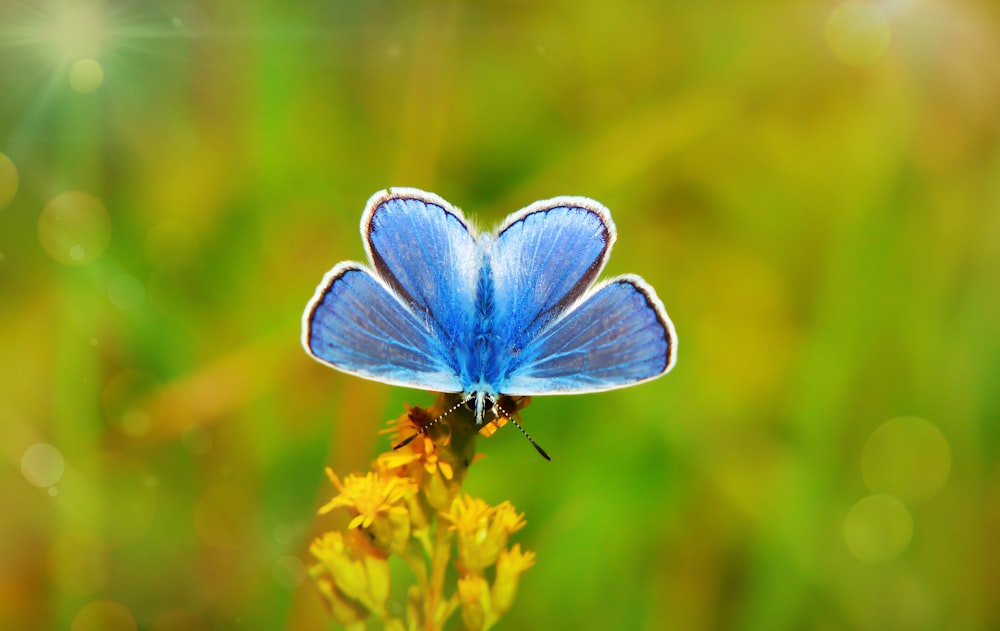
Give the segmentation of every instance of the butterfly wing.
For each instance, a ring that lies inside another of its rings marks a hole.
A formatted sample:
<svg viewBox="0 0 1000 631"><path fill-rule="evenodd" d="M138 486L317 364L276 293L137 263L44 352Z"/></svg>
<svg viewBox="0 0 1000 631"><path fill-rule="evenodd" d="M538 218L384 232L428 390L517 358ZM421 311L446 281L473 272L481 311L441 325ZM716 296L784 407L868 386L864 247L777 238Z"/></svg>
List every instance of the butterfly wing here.
<svg viewBox="0 0 1000 631"><path fill-rule="evenodd" d="M504 388L505 393L515 395L562 394L592 392L629 386L656 378L669 371L675 362L677 342L673 326L654 290L638 276L624 275L604 282L549 324L520 354L521 361L509 376Z"/></svg>
<svg viewBox="0 0 1000 631"><path fill-rule="evenodd" d="M510 343L509 354L516 355L552 320L573 304L590 287L605 265L616 236L615 228L606 207L592 200L581 197L561 197L536 203L508 217L499 230L491 257L496 307L495 330L497 337Z"/></svg>
<svg viewBox="0 0 1000 631"><path fill-rule="evenodd" d="M473 231L460 211L438 196L415 189L393 188L376 194L370 199L362 219L362 233L370 260L378 275L409 309L427 320L434 329L439 340L448 349L465 348L469 342L475 315L476 284L479 275L480 263Z"/></svg>
<svg viewBox="0 0 1000 631"><path fill-rule="evenodd" d="M438 391L456 392L461 390L455 371L448 361L449 354L430 322L403 304L386 285L361 264L345 261L337 265L326 275L306 309L303 318L302 342L307 352L318 360L346 373L395 385Z"/></svg>
<svg viewBox="0 0 1000 631"><path fill-rule="evenodd" d="M328 273L305 312L303 326L303 344L314 357L344 372L387 383L430 390L454 392L462 390L457 349L465 348L471 331L478 260L473 233L461 212L436 195L414 189L394 188L378 192L369 199L361 223L361 232L374 273L356 263L341 263Z"/></svg>

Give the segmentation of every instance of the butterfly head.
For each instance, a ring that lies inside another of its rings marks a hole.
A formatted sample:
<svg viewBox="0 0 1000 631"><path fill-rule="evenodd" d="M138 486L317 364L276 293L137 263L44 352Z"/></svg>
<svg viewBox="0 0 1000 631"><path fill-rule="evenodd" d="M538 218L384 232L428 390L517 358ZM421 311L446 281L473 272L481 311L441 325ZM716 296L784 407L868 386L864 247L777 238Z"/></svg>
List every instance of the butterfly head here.
<svg viewBox="0 0 1000 631"><path fill-rule="evenodd" d="M514 414L518 410L526 405L531 400L527 397L513 397L501 395L494 395L481 391L467 393L463 393L458 401L439 416L428 422L422 423L417 432L394 446L393 449L398 449L408 444L416 437L423 434L460 408L464 408L475 415L476 425L484 436L489 436L506 420L514 424L522 434L546 460L551 460L550 456L538 445L524 429ZM494 415L493 421L497 422L489 432L490 426L484 420L487 410Z"/></svg>
<svg viewBox="0 0 1000 631"><path fill-rule="evenodd" d="M474 413L477 426L482 426L487 409L488 404L489 410L494 413L494 418L498 417L498 411L496 405L497 398L483 391L475 391L477 392L467 393L464 397L465 402L464 404L468 409Z"/></svg>

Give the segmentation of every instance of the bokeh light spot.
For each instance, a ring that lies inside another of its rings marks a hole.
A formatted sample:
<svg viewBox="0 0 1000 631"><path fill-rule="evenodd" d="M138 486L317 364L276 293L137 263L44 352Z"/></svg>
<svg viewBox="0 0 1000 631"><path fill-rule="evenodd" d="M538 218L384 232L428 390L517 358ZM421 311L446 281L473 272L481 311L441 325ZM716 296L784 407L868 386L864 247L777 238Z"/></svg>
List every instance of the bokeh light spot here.
<svg viewBox="0 0 1000 631"><path fill-rule="evenodd" d="M107 288L109 300L118 308L124 311L133 311L141 307L145 303L146 292L144 284L132 275L125 273L120 273L113 277Z"/></svg>
<svg viewBox="0 0 1000 631"><path fill-rule="evenodd" d="M104 72L103 68L99 62L93 59L88 58L76 61L71 67L69 73L69 82L72 89L78 93L84 94L93 92L100 88L104 81Z"/></svg>
<svg viewBox="0 0 1000 631"><path fill-rule="evenodd" d="M72 191L58 195L47 204L39 218L38 227L39 241L48 254L58 261L66 264L75 265L85 264L98 258L105 250L110 242L111 232L111 222L107 210L101 201L92 195L82 192Z"/></svg>
<svg viewBox="0 0 1000 631"><path fill-rule="evenodd" d="M50 578L55 586L65 593L78 596L87 596L98 590L106 583L110 573L110 562L106 549L92 544L90 541L71 535L61 535L55 539L48 552L47 565Z"/></svg>
<svg viewBox="0 0 1000 631"><path fill-rule="evenodd" d="M58 502L65 510L67 525L80 536L110 546L124 546L135 542L148 531L156 512L156 489L148 483L149 477L140 463L132 458L116 452L104 452L96 454L73 469L71 475L67 474L60 485L61 491Z"/></svg>
<svg viewBox="0 0 1000 631"><path fill-rule="evenodd" d="M147 433L153 427L153 418L145 406L151 394L159 385L159 381L150 373L136 369L126 368L112 376L105 385L102 392L102 398L104 414L110 424L119 428L123 433L134 436Z"/></svg>
<svg viewBox="0 0 1000 631"><path fill-rule="evenodd" d="M285 545L291 543L295 536L295 528L288 524L281 523L274 527L273 534L275 541L280 544Z"/></svg>
<svg viewBox="0 0 1000 631"><path fill-rule="evenodd" d="M846 544L850 552L858 559L864 562L875 564L887 562L896 558L906 549L911 540L913 532L913 520L908 508L898 499L888 494L875 494L862 499L851 508L845 519L843 531Z"/></svg>
<svg viewBox="0 0 1000 631"><path fill-rule="evenodd" d="M0 151L0 209L6 207L13 199L17 193L19 182L19 175L16 167L10 158Z"/></svg>
<svg viewBox="0 0 1000 631"><path fill-rule="evenodd" d="M277 559L273 568L273 577L276 583L280 586L287 589L293 589L302 584L306 576L306 569L301 560L294 556L286 555Z"/></svg>
<svg viewBox="0 0 1000 631"><path fill-rule="evenodd" d="M951 450L947 440L937 427L928 421L917 417L899 417L885 422L871 434L865 444L861 459L862 472L868 489L874 493L889 493L907 502L917 503L929 500L937 494L947 481L951 464Z"/></svg>
<svg viewBox="0 0 1000 631"><path fill-rule="evenodd" d="M132 436L140 436L148 433L151 428L152 424L151 418L145 410L136 408L136 409L129 410L122 415L121 422L122 431L126 434Z"/></svg>
<svg viewBox="0 0 1000 631"><path fill-rule="evenodd" d="M891 38L891 28L883 11L877 4L858 0L846 0L833 9L826 22L825 31L827 42L833 54L844 63L857 66L864 66L872 64L880 58L888 48Z"/></svg>
<svg viewBox="0 0 1000 631"><path fill-rule="evenodd" d="M74 618L71 624L71 631L135 631L137 627L136 621L130 610L121 604L108 600L96 600L83 607Z"/></svg>
<svg viewBox="0 0 1000 631"><path fill-rule="evenodd" d="M44 488L54 486L62 477L65 470L65 461L63 456L57 448L47 443L38 443L28 448L21 457L21 471L26 480L35 486Z"/></svg>

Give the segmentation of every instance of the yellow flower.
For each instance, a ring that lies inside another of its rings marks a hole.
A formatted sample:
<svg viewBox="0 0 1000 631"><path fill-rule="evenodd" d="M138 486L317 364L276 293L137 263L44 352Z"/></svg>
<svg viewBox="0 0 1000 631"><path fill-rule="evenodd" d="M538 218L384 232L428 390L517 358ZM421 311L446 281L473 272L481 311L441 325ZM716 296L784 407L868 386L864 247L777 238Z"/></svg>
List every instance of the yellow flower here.
<svg viewBox="0 0 1000 631"><path fill-rule="evenodd" d="M412 463L419 463L420 468L424 470L427 475L433 475L438 472L448 481L454 478L454 470L452 465L441 457L438 450L439 446L429 437L425 435L416 438L404 448L381 454L377 460L378 466L388 471L404 468Z"/></svg>
<svg viewBox="0 0 1000 631"><path fill-rule="evenodd" d="M428 409L406 405L407 412L395 419L388 421L386 429L380 430L380 434L390 434L393 447L413 437L418 431L424 429L430 431L434 420L441 415L437 410L440 405L435 405ZM438 440L443 444L447 444L447 435ZM437 429L442 426L439 424L433 428Z"/></svg>
<svg viewBox="0 0 1000 631"><path fill-rule="evenodd" d="M495 509L481 499L475 498L467 494L463 497L456 498L452 505L450 512L444 515L452 524L451 530L471 533L486 528Z"/></svg>
<svg viewBox="0 0 1000 631"><path fill-rule="evenodd" d="M468 495L455 499L449 512L441 515L452 523L451 529L457 533L459 558L466 572L478 573L495 562L507 543L509 535L524 527L523 514L518 514L510 503L506 501L496 507L491 507L482 500Z"/></svg>
<svg viewBox="0 0 1000 631"><path fill-rule="evenodd" d="M320 562L309 569L335 615L346 624L364 619L370 611L384 617L385 606L389 593L389 568L385 555L369 544L365 535L356 529L343 533L338 531L328 532L313 541L309 551Z"/></svg>
<svg viewBox="0 0 1000 631"><path fill-rule="evenodd" d="M338 507L345 507L354 515L349 525L350 530L361 526L367 528L380 516L398 515L406 512L404 501L408 496L417 492L417 486L413 481L407 478L380 475L376 472L369 472L365 476L347 475L343 483L331 469L327 467L327 473L340 493L320 509L319 513L324 514Z"/></svg>
<svg viewBox="0 0 1000 631"><path fill-rule="evenodd" d="M462 607L463 620L467 629L471 631L478 631L489 628L494 623L496 618L493 614L490 599L490 593L485 579L481 575L471 574L459 578L457 588L458 597Z"/></svg>
<svg viewBox="0 0 1000 631"><path fill-rule="evenodd" d="M476 460L475 441L481 429L459 394L441 394L430 409L411 408L386 431L395 435L394 449L377 457L371 472L338 477L330 468L326 470L338 494L320 509L321 514L343 507L351 517L347 531L331 532L315 540L310 549L318 562L308 569L335 620L353 628L364 628L367 618L375 616L388 631L411 629L442 629L459 606L467 628L484 631L494 626L513 603L521 573L534 563L534 552L521 552L519 545L507 550L509 536L524 526L523 516L507 501L494 507L469 495L461 496L461 487L470 464ZM388 557L395 554L412 571L415 582L406 591L405 609L387 606L390 589ZM528 401L502 400L504 414L514 414ZM427 428L424 434L414 434L414 428ZM492 424L494 429L507 421L502 419Z"/></svg>
<svg viewBox="0 0 1000 631"><path fill-rule="evenodd" d="M346 626L354 625L363 622L369 615L369 611L359 603L347 597L334 583L331 576L321 563L310 567L309 572L326 604L335 620Z"/></svg>
<svg viewBox="0 0 1000 631"><path fill-rule="evenodd" d="M444 478L448 480L452 480L454 476L454 469L450 463L441 459L437 452L435 443L429 438L425 436L422 442L423 463L424 469L428 475L433 475L439 471Z"/></svg>
<svg viewBox="0 0 1000 631"><path fill-rule="evenodd" d="M495 508L496 520L501 528L509 535L521 529L525 524L523 517L523 513L517 513L513 505L508 501L504 501Z"/></svg>
<svg viewBox="0 0 1000 631"><path fill-rule="evenodd" d="M376 467L398 476L410 477L419 487L430 506L439 512L447 510L458 491L472 458L470 435L475 436L475 424L469 422L468 411L463 407L454 405L454 395L441 395L430 409L410 408L406 414L392 422L386 432L393 434L396 441L409 440L404 446L380 455L376 462ZM413 436L413 428L429 427L427 434ZM456 434L463 439L456 445L452 439ZM431 426L432 420L440 417L442 421ZM452 412L443 416L442 410Z"/></svg>
<svg viewBox="0 0 1000 631"><path fill-rule="evenodd" d="M502 551L497 559L495 579L492 588L492 602L494 610L498 616L509 610L516 596L520 575L534 564L535 553L531 551L521 552L520 545L516 543L511 549Z"/></svg>

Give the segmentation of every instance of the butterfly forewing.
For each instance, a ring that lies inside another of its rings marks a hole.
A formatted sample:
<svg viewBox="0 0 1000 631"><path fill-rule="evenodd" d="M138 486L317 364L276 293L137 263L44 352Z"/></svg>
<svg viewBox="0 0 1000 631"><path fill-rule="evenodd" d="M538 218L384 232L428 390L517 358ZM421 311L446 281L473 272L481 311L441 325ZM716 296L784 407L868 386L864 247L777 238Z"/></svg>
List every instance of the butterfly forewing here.
<svg viewBox="0 0 1000 631"><path fill-rule="evenodd" d="M462 213L437 196L412 189L392 189L372 197L362 221L362 231L371 262L379 275L414 312L428 315L440 341L450 347L466 344L474 323L478 260L475 239Z"/></svg>
<svg viewBox="0 0 1000 631"><path fill-rule="evenodd" d="M590 287L604 266L615 238L615 230L608 211L598 203L585 198L565 197L537 203L509 217L499 231L492 259L492 269L495 292L496 311L494 331L498 338L509 342L505 352L516 356L511 358L516 366L518 353L553 319L570 306Z"/></svg>

